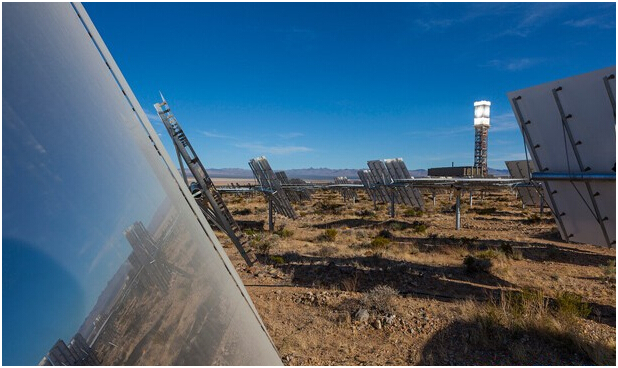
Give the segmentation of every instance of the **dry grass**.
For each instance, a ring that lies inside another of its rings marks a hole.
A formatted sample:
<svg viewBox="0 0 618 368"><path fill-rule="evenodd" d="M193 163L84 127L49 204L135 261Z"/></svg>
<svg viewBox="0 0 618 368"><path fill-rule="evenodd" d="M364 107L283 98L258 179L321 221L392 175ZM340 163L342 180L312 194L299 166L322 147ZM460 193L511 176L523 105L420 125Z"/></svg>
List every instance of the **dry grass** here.
<svg viewBox="0 0 618 368"><path fill-rule="evenodd" d="M454 213L447 194L438 194L438 200L445 208L445 214L428 200L424 213L398 207L396 219L389 218L387 205L379 204L376 208L363 191L356 203L344 203L339 194L317 191L311 201L293 205L302 217L294 221L275 215L277 234L270 235L262 229L245 230L262 262L246 271L233 246L226 248L287 365L482 365L589 364L593 361L613 365L615 354L615 330L611 315L615 308L615 291L607 285L615 285L615 253L587 246L571 245L559 241L553 234L556 230L545 215L537 222L532 209L521 210L521 204L509 193L493 193L473 208L462 212L462 229L454 231ZM266 204L259 195L241 201L235 200L228 205L238 219L250 223L263 222L267 215ZM395 324L376 328L371 320L366 324L350 321L352 309L361 307L364 303L374 306L372 319L392 305L397 311ZM390 293L389 301L369 302L378 286L390 285L401 292ZM467 255L488 264L484 272L467 273L463 262ZM311 303L297 302L309 292L330 292L329 299ZM587 309L585 301L595 308L588 319L583 318ZM284 285L278 294L273 293L275 285ZM489 295L493 295L489 302L478 302ZM580 299L564 292L581 293ZM448 297L435 301L431 295ZM480 216L476 209L488 209ZM453 302L472 298L477 301Z"/></svg>
<svg viewBox="0 0 618 368"><path fill-rule="evenodd" d="M468 300L460 303L461 319L478 327L469 343L485 347L495 346L497 341L506 341L511 339L515 336L533 336L555 345L559 345L575 353L584 353L597 364L604 365L615 365L615 342L599 339L595 336L585 333L580 323L581 319L590 313L590 309L580 296L573 293L559 293L556 297L557 306L551 307L548 299L542 291L537 289L526 288L520 291L502 291L499 300L492 299L488 302L482 303ZM527 350L520 345L515 347L513 354L522 361L526 361L523 352Z"/></svg>

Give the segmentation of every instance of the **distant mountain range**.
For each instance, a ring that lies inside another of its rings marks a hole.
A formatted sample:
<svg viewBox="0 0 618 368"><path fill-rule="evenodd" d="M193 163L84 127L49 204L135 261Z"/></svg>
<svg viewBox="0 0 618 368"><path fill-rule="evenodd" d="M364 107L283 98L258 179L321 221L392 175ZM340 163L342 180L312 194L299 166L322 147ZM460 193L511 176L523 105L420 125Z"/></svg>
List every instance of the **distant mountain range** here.
<svg viewBox="0 0 618 368"><path fill-rule="evenodd" d="M350 179L359 179L357 173L358 169L340 169L318 168L308 168L306 169L296 169L284 170L289 178L296 178L310 180L333 180L335 177L344 176ZM249 179L253 178L253 174L251 170L238 168L223 168L219 169L211 168L206 170L211 178L228 178ZM489 168L488 171L490 175L499 176L509 176L508 170L504 170ZM427 177L427 170L423 169L410 170L411 177Z"/></svg>

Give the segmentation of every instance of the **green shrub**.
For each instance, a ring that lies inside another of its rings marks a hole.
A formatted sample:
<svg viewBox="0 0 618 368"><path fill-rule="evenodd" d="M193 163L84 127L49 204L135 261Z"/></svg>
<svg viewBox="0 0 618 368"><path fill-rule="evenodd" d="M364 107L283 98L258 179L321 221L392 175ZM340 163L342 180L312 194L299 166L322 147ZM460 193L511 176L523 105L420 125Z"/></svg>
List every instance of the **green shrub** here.
<svg viewBox="0 0 618 368"><path fill-rule="evenodd" d="M500 250L506 255L509 256L513 254L513 249L512 245L508 242L502 242L500 246Z"/></svg>
<svg viewBox="0 0 618 368"><path fill-rule="evenodd" d="M405 225L399 222L393 222L389 224L389 228L394 231L400 231L404 229L405 227Z"/></svg>
<svg viewBox="0 0 618 368"><path fill-rule="evenodd" d="M478 258L471 255L467 255L464 259L463 263L466 267L466 271L470 273L483 272L489 272L492 266L492 261L488 258Z"/></svg>
<svg viewBox="0 0 618 368"><path fill-rule="evenodd" d="M422 216L423 212L420 210L415 209L411 208L413 209L406 209L403 214L404 217L418 217Z"/></svg>
<svg viewBox="0 0 618 368"><path fill-rule="evenodd" d="M233 215L250 215L252 212L250 208L245 208L243 209L238 209L233 211Z"/></svg>
<svg viewBox="0 0 618 368"><path fill-rule="evenodd" d="M483 251L477 253L476 256L481 259L495 259L499 257L499 253L494 250L490 249Z"/></svg>
<svg viewBox="0 0 618 368"><path fill-rule="evenodd" d="M476 214L485 215L493 214L497 212L497 209L494 207L488 207L490 208L485 208L475 209Z"/></svg>
<svg viewBox="0 0 618 368"><path fill-rule="evenodd" d="M278 245L280 238L279 236L275 234L266 236L262 233L257 233L250 238L250 244L253 248L257 250L257 252L261 254L268 255L271 250Z"/></svg>
<svg viewBox="0 0 618 368"><path fill-rule="evenodd" d="M607 265L601 266L601 270L603 274L603 277L607 280L616 280L616 259L608 261Z"/></svg>
<svg viewBox="0 0 618 368"><path fill-rule="evenodd" d="M505 291L502 295L502 305L505 312L508 312L515 317L526 317L534 315L536 317L546 314L547 310L547 304L542 291L528 287L524 287L521 291Z"/></svg>
<svg viewBox="0 0 618 368"><path fill-rule="evenodd" d="M419 221L414 221L414 223L412 225L412 229L413 229L415 233L423 233L426 231L427 227L425 224Z"/></svg>
<svg viewBox="0 0 618 368"><path fill-rule="evenodd" d="M391 241L390 239L380 236L376 236L371 242L371 247L375 250L382 250L386 248Z"/></svg>
<svg viewBox="0 0 618 368"><path fill-rule="evenodd" d="M335 229L326 229L324 233L324 237L329 241L335 241L338 231Z"/></svg>
<svg viewBox="0 0 618 368"><path fill-rule="evenodd" d="M577 317L586 318L590 314L592 309L583 299L580 295L567 291L560 293L556 296L557 311L559 316L566 317L564 318L571 319Z"/></svg>
<svg viewBox="0 0 618 368"><path fill-rule="evenodd" d="M281 265L285 263L284 257L276 255L272 255L268 258L270 258L270 260L276 264Z"/></svg>
<svg viewBox="0 0 618 368"><path fill-rule="evenodd" d="M276 234L282 238L289 238L293 236L294 232L291 230L287 229L283 227L280 227L279 229L274 232Z"/></svg>

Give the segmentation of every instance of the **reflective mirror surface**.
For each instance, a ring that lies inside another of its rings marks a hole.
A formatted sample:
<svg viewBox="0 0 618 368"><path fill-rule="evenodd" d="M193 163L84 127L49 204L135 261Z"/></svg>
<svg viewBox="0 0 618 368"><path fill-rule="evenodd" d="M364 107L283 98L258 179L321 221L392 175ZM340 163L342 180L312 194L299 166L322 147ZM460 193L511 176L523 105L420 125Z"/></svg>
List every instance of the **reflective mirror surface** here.
<svg viewBox="0 0 618 368"><path fill-rule="evenodd" d="M81 6L64 3L3 3L3 138L3 237L2 244L3 286L2 360L5 365L63 364L196 365L222 364L245 365L251 364L280 365L280 359L242 284L209 226L187 201L192 199L162 159L108 66L89 34L97 31L86 27L89 21Z"/></svg>

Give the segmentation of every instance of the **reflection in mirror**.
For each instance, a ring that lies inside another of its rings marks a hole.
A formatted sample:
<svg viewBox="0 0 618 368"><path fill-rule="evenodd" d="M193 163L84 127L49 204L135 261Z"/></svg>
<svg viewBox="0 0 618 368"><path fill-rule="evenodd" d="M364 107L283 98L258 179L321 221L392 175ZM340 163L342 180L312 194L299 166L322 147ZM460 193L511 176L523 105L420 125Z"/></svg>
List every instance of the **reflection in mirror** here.
<svg viewBox="0 0 618 368"><path fill-rule="evenodd" d="M2 297L3 301L2 358L6 365L208 365L217 364L246 365L281 365L280 359L242 283L203 216L192 206L193 200L173 167L157 137L151 137L138 115L144 112L128 98L134 98L106 51L81 4L57 3L3 3L3 93L2 97L3 193Z"/></svg>

